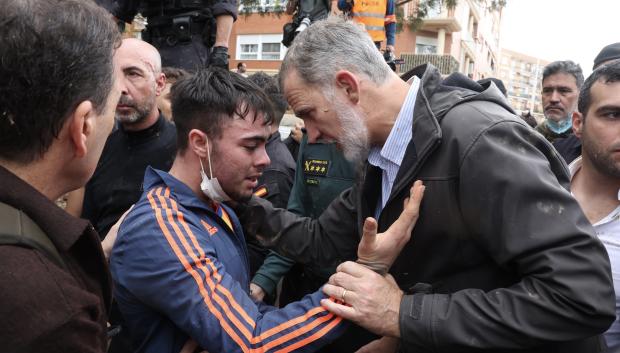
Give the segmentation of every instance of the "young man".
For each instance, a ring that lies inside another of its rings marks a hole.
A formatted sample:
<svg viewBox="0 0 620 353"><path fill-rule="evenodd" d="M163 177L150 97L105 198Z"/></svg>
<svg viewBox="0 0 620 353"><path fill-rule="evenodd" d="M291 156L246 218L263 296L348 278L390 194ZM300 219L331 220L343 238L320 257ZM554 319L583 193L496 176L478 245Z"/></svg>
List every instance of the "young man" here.
<svg viewBox="0 0 620 353"><path fill-rule="evenodd" d="M264 146L270 134L271 110L267 97L250 81L232 72L210 68L176 84L172 91L173 111L179 140L177 157L169 173L149 168L145 176L143 195L122 224L111 257L111 269L115 284L115 296L128 325L136 347L148 352L178 352L190 337L201 347L210 352L244 352L254 349L267 352L298 349L304 351L316 350L339 335L344 328L344 320L324 310L319 301L328 298L321 292L316 292L300 301L278 310L258 304L250 299L248 257L243 232L235 214L223 201L243 201L250 198L262 172L269 162ZM385 235L400 238L412 227L421 197L420 191L412 197L402 222ZM362 260L370 252L361 247L360 252ZM369 256L381 259L387 256L379 252Z"/></svg>
<svg viewBox="0 0 620 353"><path fill-rule="evenodd" d="M606 65L594 71L584 84L579 99L579 111L573 115L573 124L575 135L582 141L582 154L569 167L572 176L571 191L581 206L588 220L593 224L599 238L605 246L610 257L616 297L616 313L620 315L620 61ZM616 320L605 334L605 338L609 347L616 347L620 345L620 321Z"/></svg>
<svg viewBox="0 0 620 353"><path fill-rule="evenodd" d="M554 141L553 144L557 151L569 165L574 160L581 155L581 140L574 135L576 134L571 134L564 138L559 138ZM599 67L612 61L620 59L620 43L614 43L606 46L599 52L594 61L593 70L595 70Z"/></svg>
<svg viewBox="0 0 620 353"><path fill-rule="evenodd" d="M72 217L54 204L54 200L72 190L83 186L93 173L105 142L114 124L114 108L120 96L119 79L114 71L113 54L120 41L118 29L105 11L89 1L75 0L3 0L0 15L0 145L0 294L0 345L2 352L103 352L107 350L106 323L111 297L111 282L98 235L88 221ZM13 236L13 245L8 241Z"/></svg>
<svg viewBox="0 0 620 353"><path fill-rule="evenodd" d="M283 61L280 74L283 91L296 115L304 119L310 143L320 139L335 140L350 161L366 162L362 181L340 195L315 222L272 207L259 198L252 198L242 216L246 232L272 239L279 253L301 262L326 266L354 258L362 228L374 227L381 231L389 227L401 212L409 184L418 178L428 187L417 226L390 271L396 282L350 261L342 264L323 291L344 301L348 306L323 301L327 308L377 334L401 340L401 350L419 352L502 351L551 352L596 352L601 348L598 335L606 330L615 317L612 282L607 254L569 190L568 172L551 145L513 113L500 91L493 86L486 88L458 73L444 79L432 65L420 66L409 73L410 81L406 83L389 69L367 35L357 25L333 19L314 24L298 36ZM373 338L367 331L349 340L343 351L353 351ZM390 246L388 237L381 239L377 248Z"/></svg>

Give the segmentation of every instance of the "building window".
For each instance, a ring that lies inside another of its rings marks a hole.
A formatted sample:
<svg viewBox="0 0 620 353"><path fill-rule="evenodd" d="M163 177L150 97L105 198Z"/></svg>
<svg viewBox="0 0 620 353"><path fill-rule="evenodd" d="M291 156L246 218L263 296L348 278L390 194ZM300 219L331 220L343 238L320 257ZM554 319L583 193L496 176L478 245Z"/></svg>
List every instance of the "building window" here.
<svg viewBox="0 0 620 353"><path fill-rule="evenodd" d="M437 54L437 42L438 42L437 38L420 36L416 36L416 45L415 54Z"/></svg>
<svg viewBox="0 0 620 353"><path fill-rule="evenodd" d="M240 47L239 59L244 60L254 60L258 59L258 44L241 44Z"/></svg>
<svg viewBox="0 0 620 353"><path fill-rule="evenodd" d="M417 44L416 43L416 48L415 53L418 54L436 54L437 52L437 48L435 45Z"/></svg>
<svg viewBox="0 0 620 353"><path fill-rule="evenodd" d="M281 43L277 42L278 43L262 43L262 50L261 54L263 60L280 60L280 51Z"/></svg>
<svg viewBox="0 0 620 353"><path fill-rule="evenodd" d="M258 34L254 35L237 35L237 45L236 60L282 60L286 52L286 48L281 44L282 34Z"/></svg>

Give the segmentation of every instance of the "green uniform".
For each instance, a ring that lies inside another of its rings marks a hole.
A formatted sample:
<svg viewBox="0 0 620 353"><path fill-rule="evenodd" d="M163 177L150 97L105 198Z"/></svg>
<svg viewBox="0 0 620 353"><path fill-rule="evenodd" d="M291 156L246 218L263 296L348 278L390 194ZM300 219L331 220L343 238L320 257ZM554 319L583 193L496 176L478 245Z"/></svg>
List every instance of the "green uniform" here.
<svg viewBox="0 0 620 353"><path fill-rule="evenodd" d="M351 187L355 178L355 169L344 157L334 144L308 144L306 134L304 134L300 146L294 181L288 203L288 209L296 214L313 218L318 218L323 211L327 208L333 199L343 191ZM280 304L285 304L317 289L322 285L335 270L334 268L327 269L319 265L304 268L291 260L272 251L251 281L260 286L268 296L273 296L278 282L283 276L287 275Z"/></svg>

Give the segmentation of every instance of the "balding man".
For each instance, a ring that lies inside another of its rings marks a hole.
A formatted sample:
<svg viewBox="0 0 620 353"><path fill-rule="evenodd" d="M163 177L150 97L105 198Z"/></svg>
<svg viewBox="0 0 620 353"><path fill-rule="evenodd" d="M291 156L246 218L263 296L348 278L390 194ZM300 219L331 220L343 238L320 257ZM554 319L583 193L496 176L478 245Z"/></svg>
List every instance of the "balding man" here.
<svg viewBox="0 0 620 353"><path fill-rule="evenodd" d="M158 169L167 170L171 167L176 151L176 131L173 124L167 121L161 114L157 107L156 100L165 87L166 79L161 70L161 61L158 51L150 44L134 38L124 39L117 53L119 62L123 75L121 96L116 107L117 128L109 137L94 175L86 186L82 217L89 219L101 234L107 234L109 229L130 206L138 200L142 191L142 181L146 167L150 165Z"/></svg>
<svg viewBox="0 0 620 353"><path fill-rule="evenodd" d="M176 153L176 128L158 110L156 100L165 87L166 79L161 70L161 60L157 49L143 41L132 38L123 40L117 52L119 66L122 71L121 96L116 106L117 127L107 139L103 152L93 176L86 186L83 204L82 217L90 220L101 235L107 234L110 228L130 206L138 200L142 192L142 185L145 169L149 166L166 171L170 169ZM117 347L127 340L119 337L113 341L113 352L127 351ZM120 322L113 309L111 320L115 325Z"/></svg>

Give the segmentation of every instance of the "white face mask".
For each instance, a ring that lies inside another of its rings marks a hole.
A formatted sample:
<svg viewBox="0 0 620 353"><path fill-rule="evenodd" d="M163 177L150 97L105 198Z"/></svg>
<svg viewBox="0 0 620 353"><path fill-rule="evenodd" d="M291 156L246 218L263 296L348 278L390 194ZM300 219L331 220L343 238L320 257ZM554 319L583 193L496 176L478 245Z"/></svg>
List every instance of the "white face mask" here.
<svg viewBox="0 0 620 353"><path fill-rule="evenodd" d="M220 184L217 178L213 178L211 164L209 140L206 137L207 153L209 165L209 177L206 176L202 162L202 160L200 157L199 159L201 167L201 179L202 179L200 187L204 194L210 199L216 202L222 202L231 200L231 198L225 193Z"/></svg>

